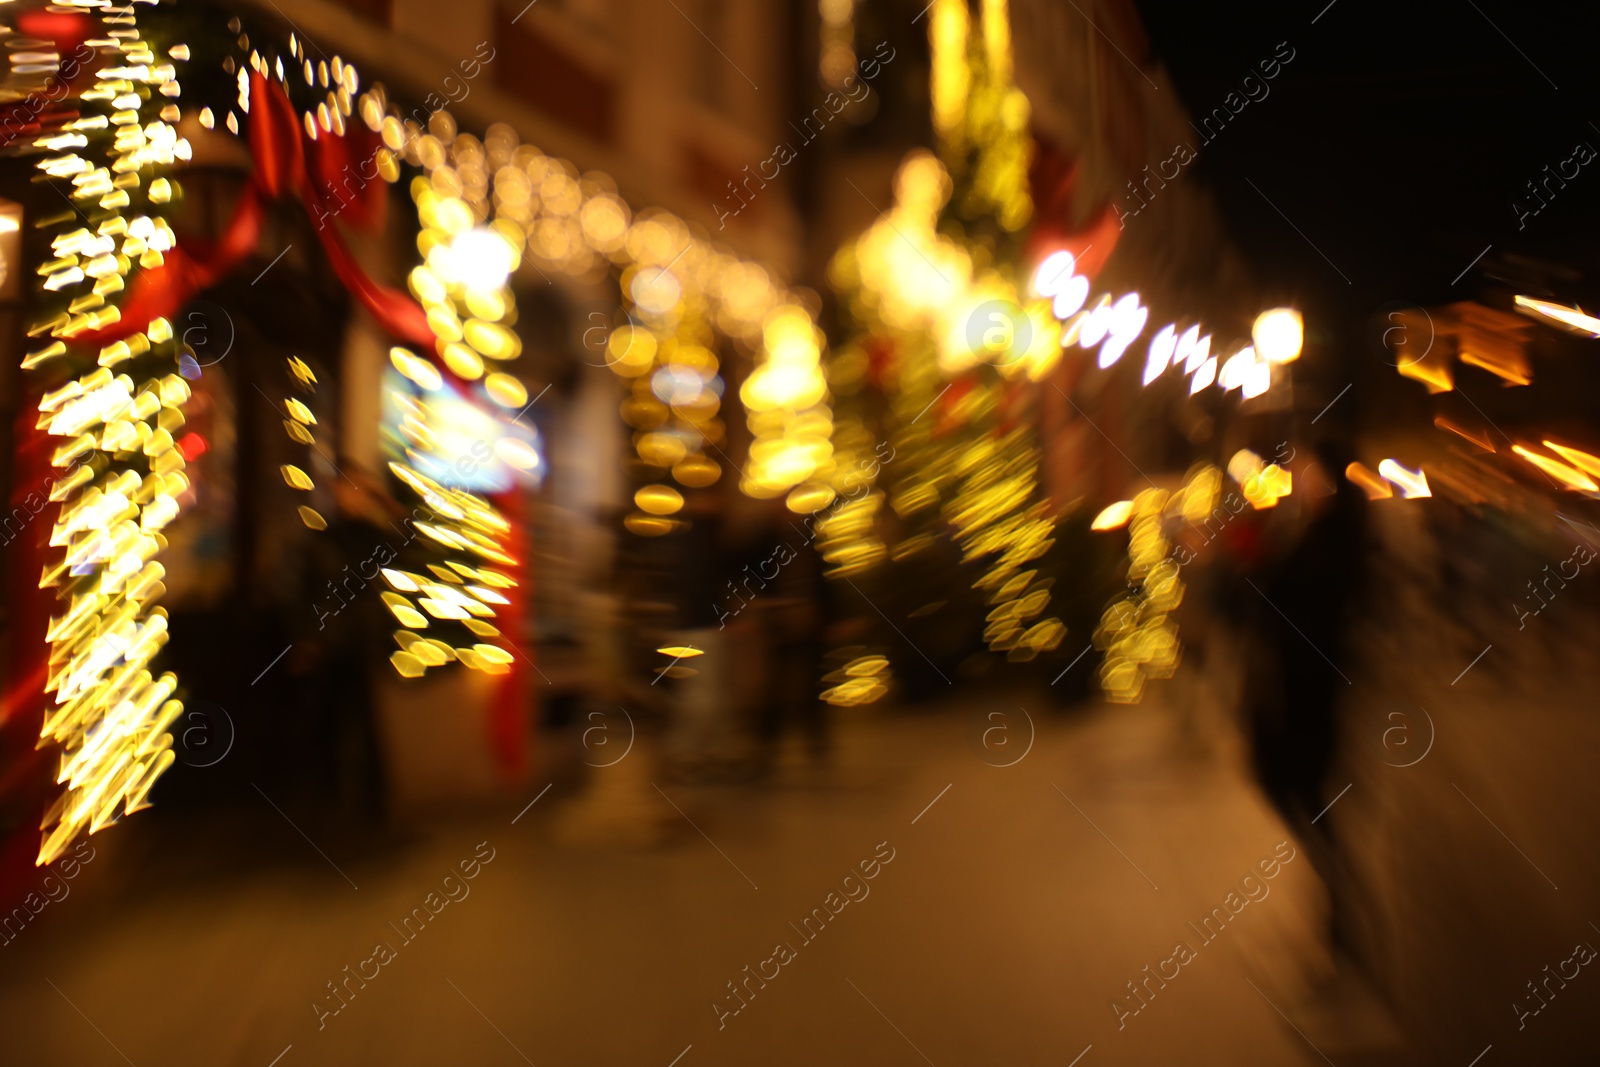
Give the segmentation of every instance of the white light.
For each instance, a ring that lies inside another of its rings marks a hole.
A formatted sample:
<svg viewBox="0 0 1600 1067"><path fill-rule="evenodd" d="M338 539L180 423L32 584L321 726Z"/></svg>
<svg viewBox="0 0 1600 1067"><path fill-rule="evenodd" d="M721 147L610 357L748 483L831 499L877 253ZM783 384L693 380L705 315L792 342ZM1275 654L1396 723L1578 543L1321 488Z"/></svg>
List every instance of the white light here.
<svg viewBox="0 0 1600 1067"><path fill-rule="evenodd" d="M1271 386L1272 374L1272 364L1264 361L1259 361L1252 364L1246 371L1242 385L1242 396L1248 400L1266 393Z"/></svg>
<svg viewBox="0 0 1600 1067"><path fill-rule="evenodd" d="M490 229L480 227L464 231L455 237L440 258L440 266L447 280L478 290L492 292L504 286L515 264L514 251L500 234Z"/></svg>
<svg viewBox="0 0 1600 1067"><path fill-rule="evenodd" d="M1190 394L1193 395L1214 383L1216 376L1216 361L1215 356L1207 359L1200 366L1191 384Z"/></svg>
<svg viewBox="0 0 1600 1067"><path fill-rule="evenodd" d="M1053 253L1042 262L1036 272L1034 279L1034 290L1040 297L1052 297L1061 292L1075 271L1075 257L1069 252L1064 250Z"/></svg>
<svg viewBox="0 0 1600 1067"><path fill-rule="evenodd" d="M676 307L682 292L682 287L675 274L662 268L648 268L639 271L634 277L630 289L634 302L642 309L652 314L666 315Z"/></svg>
<svg viewBox="0 0 1600 1067"><path fill-rule="evenodd" d="M1128 293L1113 304L1110 334L1129 343L1141 332L1148 319L1148 309L1140 306L1138 293Z"/></svg>
<svg viewBox="0 0 1600 1067"><path fill-rule="evenodd" d="M1055 296L1052 308L1053 314L1059 319L1065 320L1080 310L1085 302L1090 290L1090 284L1087 278L1081 275L1075 275L1065 281Z"/></svg>
<svg viewBox="0 0 1600 1067"><path fill-rule="evenodd" d="M1431 497L1431 490L1424 472L1420 467L1416 472L1409 471L1392 459L1385 459L1379 463L1378 473L1400 489L1402 497L1406 499Z"/></svg>
<svg viewBox="0 0 1600 1067"><path fill-rule="evenodd" d="M1252 333L1255 348L1262 358L1270 363L1288 363L1300 357L1303 344L1303 322L1300 314L1293 309L1279 308L1261 313L1254 322Z"/></svg>
<svg viewBox="0 0 1600 1067"><path fill-rule="evenodd" d="M1515 306L1526 314L1530 314L1547 319L1574 331L1600 337L1600 319L1585 313L1580 309L1567 307L1556 303L1536 299L1517 294L1514 299Z"/></svg>
<svg viewBox="0 0 1600 1067"><path fill-rule="evenodd" d="M1091 523L1091 530L1102 531L1117 529L1127 524L1132 514L1133 501L1120 501L1110 505L1101 511Z"/></svg>
<svg viewBox="0 0 1600 1067"><path fill-rule="evenodd" d="M1113 335L1107 337L1101 346L1098 358L1098 366L1103 369L1111 366L1117 362L1125 352L1132 340Z"/></svg>
<svg viewBox="0 0 1600 1067"><path fill-rule="evenodd" d="M1197 371L1209 357L1210 353L1211 337L1208 333L1197 342L1185 361L1184 373L1191 374Z"/></svg>
<svg viewBox="0 0 1600 1067"><path fill-rule="evenodd" d="M540 472L543 466L542 458L534 446L517 438L508 436L499 439L495 445L495 452L503 462L520 471L535 473Z"/></svg>
<svg viewBox="0 0 1600 1067"><path fill-rule="evenodd" d="M1081 348L1088 349L1096 346L1108 335L1112 321L1112 309L1109 303L1103 300L1088 314L1079 333L1079 343Z"/></svg>
<svg viewBox="0 0 1600 1067"><path fill-rule="evenodd" d="M1170 324L1161 329L1152 340L1149 347L1147 362L1143 379L1145 385L1150 384L1166 370L1172 359L1177 342L1174 334L1175 326Z"/></svg>
<svg viewBox="0 0 1600 1067"><path fill-rule="evenodd" d="M1218 386L1226 391L1241 387L1252 365L1256 362L1254 349L1246 347L1227 359L1221 366L1216 378Z"/></svg>
<svg viewBox="0 0 1600 1067"><path fill-rule="evenodd" d="M1171 360L1174 364L1181 364L1186 362L1194 349L1199 337L1199 326L1195 325L1186 330L1178 339Z"/></svg>

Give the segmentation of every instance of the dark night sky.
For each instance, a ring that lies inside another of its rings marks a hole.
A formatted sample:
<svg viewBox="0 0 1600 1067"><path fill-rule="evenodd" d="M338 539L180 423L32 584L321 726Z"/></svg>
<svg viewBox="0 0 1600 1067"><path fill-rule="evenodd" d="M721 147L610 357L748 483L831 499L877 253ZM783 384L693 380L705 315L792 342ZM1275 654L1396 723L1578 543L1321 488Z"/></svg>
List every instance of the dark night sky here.
<svg viewBox="0 0 1600 1067"><path fill-rule="evenodd" d="M1296 51L1263 99L1248 104L1203 148L1194 173L1214 194L1228 230L1270 297L1307 311L1307 358L1297 375L1309 411L1350 383L1356 387L1334 416L1381 431L1425 428L1439 409L1486 417L1499 426L1567 427L1587 439L1600 393L1600 344L1539 327L1533 339L1535 382L1530 389L1512 389L1475 367L1458 368L1457 392L1435 399L1395 373L1382 341L1387 309L1473 300L1509 311L1512 292L1538 294L1595 310L1600 294L1600 156L1585 165L1519 230L1515 201L1536 208L1525 187L1572 158L1579 141L1600 152L1600 70L1594 62L1600 11L1589 4L1539 5L1508 0L1305 0L1203 4L1187 0L1137 0L1155 62L1165 66L1191 114L1209 113L1285 41Z"/></svg>
<svg viewBox="0 0 1600 1067"><path fill-rule="evenodd" d="M1580 140L1600 151L1600 102L1594 57L1600 14L1588 4L1544 5L1504 1L1352 0L1201 4L1188 0L1137 0L1157 63L1165 65L1191 113L1209 112L1285 40L1297 54L1271 84L1270 96L1246 106L1203 150L1196 174L1213 189L1235 239L1263 275L1311 305L1358 316L1392 299L1431 303L1471 296L1481 274L1508 253L1547 259L1584 271L1561 295L1592 301L1600 291L1596 248L1600 158L1582 168L1520 232L1512 201L1527 199L1523 184L1569 158ZM1454 287L1451 282L1488 244L1494 249Z"/></svg>

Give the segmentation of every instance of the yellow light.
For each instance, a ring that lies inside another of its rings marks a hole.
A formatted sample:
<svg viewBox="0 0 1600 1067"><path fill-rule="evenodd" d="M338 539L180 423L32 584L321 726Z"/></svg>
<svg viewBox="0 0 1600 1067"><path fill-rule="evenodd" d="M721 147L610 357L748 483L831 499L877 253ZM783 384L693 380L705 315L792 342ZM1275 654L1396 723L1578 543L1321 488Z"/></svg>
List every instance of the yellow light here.
<svg viewBox="0 0 1600 1067"><path fill-rule="evenodd" d="M305 472L298 467L290 464L285 464L280 467L280 471L286 483L292 488L307 491L314 489L313 481Z"/></svg>
<svg viewBox="0 0 1600 1067"><path fill-rule="evenodd" d="M933 57L931 75L931 88L933 117L936 128L943 132L952 131L960 124L965 112L971 77L966 53L969 30L969 17L965 0L936 0L930 22Z"/></svg>
<svg viewBox="0 0 1600 1067"><path fill-rule="evenodd" d="M1258 510L1276 506L1278 500L1292 493L1292 474L1274 463L1263 468L1255 475L1242 484L1242 489L1247 500Z"/></svg>
<svg viewBox="0 0 1600 1067"><path fill-rule="evenodd" d="M521 351L521 342L515 333L501 325L471 318L463 325L463 334L468 344L487 358L502 360L514 359Z"/></svg>
<svg viewBox="0 0 1600 1067"><path fill-rule="evenodd" d="M1091 524L1091 530L1102 531L1118 529L1126 525L1131 517L1133 509L1133 501L1124 500L1112 504L1102 510L1094 519Z"/></svg>
<svg viewBox="0 0 1600 1067"><path fill-rule="evenodd" d="M400 347L393 347L390 351L391 363L400 373L427 391L436 391L442 387L442 377L434 366L405 349Z"/></svg>
<svg viewBox="0 0 1600 1067"><path fill-rule="evenodd" d="M825 508L833 502L836 497L835 491L825 485L811 483L799 486L790 492L786 500L786 508L796 514L812 514Z"/></svg>
<svg viewBox="0 0 1600 1067"><path fill-rule="evenodd" d="M676 434L661 432L651 432L641 436L636 447L640 458L651 465L661 467L670 467L684 459L687 454L687 448L682 438Z"/></svg>
<svg viewBox="0 0 1600 1067"><path fill-rule="evenodd" d="M1258 475L1264 467L1264 463L1258 455L1247 449L1240 449L1230 459L1226 468L1228 474L1236 482L1242 485L1250 479Z"/></svg>
<svg viewBox="0 0 1600 1067"><path fill-rule="evenodd" d="M458 342L448 342L443 347L442 357L449 368L459 377L468 381L476 380L484 375L484 365L482 359L475 352Z"/></svg>
<svg viewBox="0 0 1600 1067"><path fill-rule="evenodd" d="M1579 468L1591 475L1600 476L1600 457L1591 454L1578 449L1558 444L1545 439L1542 443L1545 447L1552 449Z"/></svg>
<svg viewBox="0 0 1600 1067"><path fill-rule="evenodd" d="M1485 434L1481 435L1459 425L1442 415L1436 417L1434 421L1435 426L1453 433L1472 443L1485 452L1492 453L1497 451L1491 439ZM1560 451L1561 447L1546 441L1546 445Z"/></svg>
<svg viewBox="0 0 1600 1067"><path fill-rule="evenodd" d="M518 379L507 374L497 372L489 375L485 380L486 391L495 402L505 408L520 408L526 405L528 398L527 390Z"/></svg>
<svg viewBox="0 0 1600 1067"><path fill-rule="evenodd" d="M1588 492L1600 492L1600 486L1582 472L1566 464L1537 454L1520 445L1513 445L1512 451L1560 482L1568 488Z"/></svg>
<svg viewBox="0 0 1600 1067"><path fill-rule="evenodd" d="M404 572L384 568L381 572L391 587L402 592L416 593L419 589L417 581Z"/></svg>
<svg viewBox="0 0 1600 1067"><path fill-rule="evenodd" d="M704 456L697 455L687 457L674 465L672 471L673 478L686 487L697 488L712 485L720 478L721 468L716 462Z"/></svg>
<svg viewBox="0 0 1600 1067"><path fill-rule="evenodd" d="M704 651L692 646L674 645L669 645L656 649L658 653L680 659L690 658L704 654Z"/></svg>
<svg viewBox="0 0 1600 1067"><path fill-rule="evenodd" d="M662 516L674 514L683 507L683 496L671 487L663 485L650 485L640 489L635 493L634 500L640 510L652 515Z"/></svg>
<svg viewBox="0 0 1600 1067"><path fill-rule="evenodd" d="M1485 355L1466 349L1460 349L1459 358L1462 363L1479 367L1514 385L1522 386L1531 384L1531 377L1528 372L1525 359L1520 352L1508 352L1502 355Z"/></svg>
<svg viewBox="0 0 1600 1067"><path fill-rule="evenodd" d="M1450 365L1442 354L1430 350L1421 357L1396 364L1396 369L1402 376L1421 382L1430 394L1435 394L1454 390L1453 373Z"/></svg>
<svg viewBox="0 0 1600 1067"><path fill-rule="evenodd" d="M661 536L672 531L679 525L675 520L645 514L641 512L631 513L624 518L624 525L631 532L640 536Z"/></svg>
<svg viewBox="0 0 1600 1067"><path fill-rule="evenodd" d="M483 659L491 664L504 665L511 663L513 659L512 654L497 646L480 643L472 646L474 651Z"/></svg>

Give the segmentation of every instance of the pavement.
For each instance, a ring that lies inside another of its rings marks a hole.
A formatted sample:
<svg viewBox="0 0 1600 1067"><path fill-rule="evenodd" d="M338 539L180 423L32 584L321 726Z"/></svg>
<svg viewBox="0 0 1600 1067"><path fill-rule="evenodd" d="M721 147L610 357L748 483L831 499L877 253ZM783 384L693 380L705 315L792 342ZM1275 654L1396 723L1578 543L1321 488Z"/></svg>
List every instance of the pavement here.
<svg viewBox="0 0 1600 1067"><path fill-rule="evenodd" d="M1058 712L1018 694L955 698L917 714L870 707L841 713L832 766L813 768L795 749L766 783L694 785L664 781L646 738L615 765L574 773L573 750L547 742L541 781L514 804L434 817L376 837L355 835L244 795L211 811L151 811L98 836L69 890L0 951L0 1015L10 1064L330 1064L817 1064L1317 1064L1333 1053L1308 1032L1331 965L1317 934L1323 892L1308 863L1243 775L1238 744L1200 685L1179 678L1141 705ZM1295 853L1264 879L1276 848Z"/></svg>

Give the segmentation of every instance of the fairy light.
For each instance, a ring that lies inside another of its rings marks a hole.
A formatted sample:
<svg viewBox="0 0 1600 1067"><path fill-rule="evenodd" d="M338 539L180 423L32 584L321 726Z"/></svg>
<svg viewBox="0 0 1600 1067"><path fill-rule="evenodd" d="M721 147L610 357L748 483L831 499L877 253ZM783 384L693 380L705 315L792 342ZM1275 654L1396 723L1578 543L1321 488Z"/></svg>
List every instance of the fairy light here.
<svg viewBox="0 0 1600 1067"><path fill-rule="evenodd" d="M855 72L857 59L854 38L854 19L857 0L817 0L821 24L819 70L819 78L822 84L831 88L845 88L846 79Z"/></svg>
<svg viewBox="0 0 1600 1067"><path fill-rule="evenodd" d="M1126 507L1129 536L1128 592L1107 607L1094 634L1092 643L1105 653L1099 676L1107 699L1114 703L1137 703L1149 678L1169 678L1178 666L1181 652L1176 623L1169 616L1181 601L1184 591L1177 561L1169 557L1171 543L1162 531L1165 511L1185 513L1204 502L1200 500L1214 484L1211 472L1202 466L1191 473L1177 494L1153 488L1142 491Z"/></svg>
<svg viewBox="0 0 1600 1067"><path fill-rule="evenodd" d="M180 95L174 64L158 62L128 9L119 9L101 50L119 53L97 70L94 85L81 93L81 115L33 143L47 154L36 165L49 179L71 184L65 194L77 209L51 240L52 259L38 269L48 317L28 332L53 340L24 357L24 368L51 362L95 366L41 398L39 428L65 442L52 455L52 465L66 469L49 494L61 507L49 543L62 554L46 567L39 586L57 589L64 608L46 627L50 651L45 691L55 695L41 728L41 739L62 749L57 781L66 788L44 818L38 864L50 864L79 836L146 807L149 790L175 760L169 728L182 712L175 675L153 673L151 663L168 638L166 614L158 605L165 570L155 558L166 544L161 530L179 515L178 501L188 488L184 458L172 441L190 392L181 377L166 370L175 354L172 327L163 318L97 350L75 339L120 320L120 308L106 299L123 290L134 269L159 267L174 238L158 208L173 197L173 184L153 172L190 157L189 147L172 126L180 111L160 98ZM179 44L168 55L182 63L188 50Z"/></svg>
<svg viewBox="0 0 1600 1067"><path fill-rule="evenodd" d="M460 132L448 111L434 112L425 130L406 119L375 85L350 108L383 140L378 169L388 181L398 180L401 158L423 171L410 185L423 229L417 242L424 261L407 279L436 337L432 360L401 349L391 355L396 368L427 392L442 385L435 361L463 381L482 380L491 401L509 411L526 407L526 389L494 367L519 355L509 279L524 262L548 278L554 272L585 281L616 270L630 321L608 333L604 359L627 390L620 414L634 430L640 461L661 471L658 480L639 488L638 509L624 520L637 534L661 534L681 523L681 489L708 486L722 477L720 413L723 388L716 352L719 333L757 353L746 400L754 444L740 489L757 497L827 490L831 426L827 385L821 370L822 337L808 313L758 267L692 235L685 223L666 211L633 212L604 174L581 174L573 165L521 142L508 125L491 126L482 140ZM429 484L412 463L396 463L395 474L444 512L437 522L418 524L432 549L445 554L464 546L501 552L494 509L479 497ZM417 633L428 624L429 602L403 600L407 590L391 581L390 606L401 626L394 666L412 677L449 658ZM429 400L410 401L400 432L419 443L435 432ZM527 445L503 436L494 450L514 468L529 469ZM482 669L499 670L502 660L453 649L455 658ZM426 599L451 620L471 608L447 597ZM396 569L401 584L418 578Z"/></svg>

